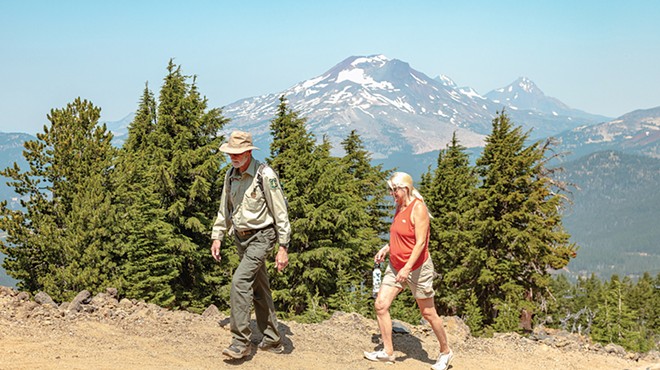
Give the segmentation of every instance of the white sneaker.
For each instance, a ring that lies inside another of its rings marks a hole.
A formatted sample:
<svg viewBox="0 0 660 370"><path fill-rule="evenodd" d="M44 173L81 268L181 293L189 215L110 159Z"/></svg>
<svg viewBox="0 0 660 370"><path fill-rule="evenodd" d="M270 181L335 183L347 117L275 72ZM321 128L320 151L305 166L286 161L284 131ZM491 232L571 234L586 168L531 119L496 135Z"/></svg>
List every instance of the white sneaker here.
<svg viewBox="0 0 660 370"><path fill-rule="evenodd" d="M369 352L364 351L364 357L369 360L372 361L378 362L393 363L395 362L395 356L393 355L391 356L387 354L384 350L379 350L381 351Z"/></svg>
<svg viewBox="0 0 660 370"><path fill-rule="evenodd" d="M434 370L445 370L448 368L451 361L453 357L453 351L451 350L450 349L449 353L444 353L446 354L441 353L438 358L437 362L431 367Z"/></svg>

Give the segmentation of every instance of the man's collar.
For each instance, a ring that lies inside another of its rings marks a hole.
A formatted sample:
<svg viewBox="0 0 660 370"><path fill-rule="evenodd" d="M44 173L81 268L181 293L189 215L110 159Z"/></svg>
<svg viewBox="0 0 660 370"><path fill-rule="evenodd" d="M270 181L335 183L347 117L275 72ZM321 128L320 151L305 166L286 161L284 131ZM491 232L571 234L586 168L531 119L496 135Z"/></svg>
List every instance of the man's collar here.
<svg viewBox="0 0 660 370"><path fill-rule="evenodd" d="M243 172L248 174L253 177L256 176L257 168L258 170L259 162L253 157L251 157L250 162L247 168L247 169ZM240 174L242 176L243 173L239 170L235 168L234 169L234 173L238 175Z"/></svg>
<svg viewBox="0 0 660 370"><path fill-rule="evenodd" d="M249 174L253 177L255 176L257 171L258 165L258 161L253 157L251 157L249 166L248 167L245 172Z"/></svg>

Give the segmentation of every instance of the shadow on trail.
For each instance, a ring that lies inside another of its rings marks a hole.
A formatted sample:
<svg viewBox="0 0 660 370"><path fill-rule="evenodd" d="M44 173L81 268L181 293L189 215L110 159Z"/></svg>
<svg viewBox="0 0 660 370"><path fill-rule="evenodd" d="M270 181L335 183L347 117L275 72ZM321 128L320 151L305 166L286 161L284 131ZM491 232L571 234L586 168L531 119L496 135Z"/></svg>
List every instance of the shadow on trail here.
<svg viewBox="0 0 660 370"><path fill-rule="evenodd" d="M392 332L392 341L395 352L403 353L403 356L396 356L396 362L403 362L409 359L414 359L424 363L433 364L436 362L436 358L431 358L426 350L423 349L421 340L415 336L408 333L402 333ZM372 334L371 342L378 345L373 350L382 350L383 346L380 334Z"/></svg>

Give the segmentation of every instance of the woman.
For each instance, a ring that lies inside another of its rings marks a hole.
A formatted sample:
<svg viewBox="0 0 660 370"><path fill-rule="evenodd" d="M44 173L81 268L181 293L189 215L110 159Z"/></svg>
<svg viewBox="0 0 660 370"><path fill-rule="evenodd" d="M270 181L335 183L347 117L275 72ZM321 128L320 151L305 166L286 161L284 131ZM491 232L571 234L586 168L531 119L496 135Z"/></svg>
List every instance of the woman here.
<svg viewBox="0 0 660 370"><path fill-rule="evenodd" d="M395 362L392 340L392 325L389 309L394 299L406 285L410 288L423 317L429 322L440 344L440 352L437 362L431 367L436 370L446 370L454 354L449 348L441 317L437 314L434 304L434 293L433 285L434 267L428 251L428 243L430 232L430 216L422 197L413 185L412 176L402 172L395 172L387 182L396 204L396 210L390 230L390 243L379 250L375 257L377 263L383 262L388 252L390 253L390 262L385 272L375 304L375 308L384 349L373 352L364 352L365 358L372 361L387 362Z"/></svg>

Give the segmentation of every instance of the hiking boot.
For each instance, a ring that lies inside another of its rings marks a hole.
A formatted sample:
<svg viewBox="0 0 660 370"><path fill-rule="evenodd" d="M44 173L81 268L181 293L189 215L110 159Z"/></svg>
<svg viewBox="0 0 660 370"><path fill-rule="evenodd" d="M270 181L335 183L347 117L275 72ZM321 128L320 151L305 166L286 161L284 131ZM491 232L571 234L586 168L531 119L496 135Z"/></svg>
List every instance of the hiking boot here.
<svg viewBox="0 0 660 370"><path fill-rule="evenodd" d="M447 353L441 353L438 358L437 362L431 367L434 370L445 370L448 368L451 361L453 357L453 351L451 350Z"/></svg>
<svg viewBox="0 0 660 370"><path fill-rule="evenodd" d="M251 346L249 345L243 348L239 348L239 347L233 344L226 348L222 351L222 354L232 359L240 359L247 356L250 352Z"/></svg>
<svg viewBox="0 0 660 370"><path fill-rule="evenodd" d="M391 356L387 354L384 350L379 350L381 351L368 352L364 351L364 357L369 360L372 361L378 362L393 363L395 362L395 356L393 355Z"/></svg>
<svg viewBox="0 0 660 370"><path fill-rule="evenodd" d="M258 344L258 349L263 351L272 352L270 353L280 354L284 352L284 347L282 343L280 342L270 343L262 342Z"/></svg>

